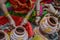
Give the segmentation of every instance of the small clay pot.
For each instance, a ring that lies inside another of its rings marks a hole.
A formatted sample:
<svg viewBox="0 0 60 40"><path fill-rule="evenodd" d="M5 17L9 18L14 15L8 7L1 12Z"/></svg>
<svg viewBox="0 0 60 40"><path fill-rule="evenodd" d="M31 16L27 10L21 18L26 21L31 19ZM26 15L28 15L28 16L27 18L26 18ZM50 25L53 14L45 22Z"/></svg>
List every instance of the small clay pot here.
<svg viewBox="0 0 60 40"><path fill-rule="evenodd" d="M6 40L5 36L6 36L4 32L2 31L0 31L0 40Z"/></svg>
<svg viewBox="0 0 60 40"><path fill-rule="evenodd" d="M12 31L10 36L11 40L16 40L14 39L19 40L21 39L22 40L27 40L28 39L28 35L24 27L18 27L16 28Z"/></svg>
<svg viewBox="0 0 60 40"><path fill-rule="evenodd" d="M57 31L58 27L57 26L58 22L57 18L56 18L53 16L47 16L49 17L44 17L40 23L41 30L45 33L50 34L52 34Z"/></svg>
<svg viewBox="0 0 60 40"><path fill-rule="evenodd" d="M16 30L15 33L19 35L23 35L25 31L23 30L26 30L22 27L19 27L14 30Z"/></svg>

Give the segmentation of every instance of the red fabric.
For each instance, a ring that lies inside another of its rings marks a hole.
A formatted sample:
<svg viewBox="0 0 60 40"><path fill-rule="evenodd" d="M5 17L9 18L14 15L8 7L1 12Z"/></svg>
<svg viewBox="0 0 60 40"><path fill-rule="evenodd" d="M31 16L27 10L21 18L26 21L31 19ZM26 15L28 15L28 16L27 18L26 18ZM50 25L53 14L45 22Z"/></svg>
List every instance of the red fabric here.
<svg viewBox="0 0 60 40"><path fill-rule="evenodd" d="M19 3L17 1L11 0L8 1L12 4L13 9L16 13L20 13L20 12L24 14L28 12L28 10L29 12L31 7L32 9L34 5L32 5L37 1L35 0L31 0L33 2L35 2L31 4L31 3L30 0L22 0L18 0L19 2L20 3L24 5L17 4ZM27 7L26 8L26 6L27 6Z"/></svg>
<svg viewBox="0 0 60 40"><path fill-rule="evenodd" d="M34 33L33 33L31 24L29 22L23 27L25 27L28 33L29 37L33 36ZM12 17L14 20L16 24L16 26L20 25L21 21L22 23L23 18L18 16L12 16ZM3 25L9 22L7 18L4 16L0 16L0 25Z"/></svg>
<svg viewBox="0 0 60 40"><path fill-rule="evenodd" d="M22 3L26 3L26 0L18 0L21 1Z"/></svg>
<svg viewBox="0 0 60 40"><path fill-rule="evenodd" d="M43 0L44 3L50 3L54 0Z"/></svg>

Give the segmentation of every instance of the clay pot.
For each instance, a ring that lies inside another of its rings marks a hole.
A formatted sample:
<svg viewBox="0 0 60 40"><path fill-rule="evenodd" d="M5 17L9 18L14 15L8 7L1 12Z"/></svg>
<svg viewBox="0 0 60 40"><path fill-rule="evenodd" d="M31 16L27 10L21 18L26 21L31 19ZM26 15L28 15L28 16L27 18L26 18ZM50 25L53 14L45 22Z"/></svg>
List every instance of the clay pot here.
<svg viewBox="0 0 60 40"><path fill-rule="evenodd" d="M0 40L10 40L8 36L4 31L0 30Z"/></svg>
<svg viewBox="0 0 60 40"><path fill-rule="evenodd" d="M57 22L56 24L56 21L54 17L49 17L47 21L49 22L47 23L53 27L56 26Z"/></svg>
<svg viewBox="0 0 60 40"><path fill-rule="evenodd" d="M25 29L24 27L19 27L15 28L11 33L10 38L12 40L27 40L28 38L28 34Z"/></svg>
<svg viewBox="0 0 60 40"><path fill-rule="evenodd" d="M54 34L52 33L57 32L58 26L57 28L58 22L58 21L55 17L51 16L47 16L49 17L45 17L41 20L40 25L41 30L45 33L50 34Z"/></svg>
<svg viewBox="0 0 60 40"><path fill-rule="evenodd" d="M5 40L3 39L7 40L5 38L5 33L0 31L0 40Z"/></svg>
<svg viewBox="0 0 60 40"><path fill-rule="evenodd" d="M17 29L16 27L15 33L19 35L23 35L24 34L24 30L26 30L22 27L18 27Z"/></svg>

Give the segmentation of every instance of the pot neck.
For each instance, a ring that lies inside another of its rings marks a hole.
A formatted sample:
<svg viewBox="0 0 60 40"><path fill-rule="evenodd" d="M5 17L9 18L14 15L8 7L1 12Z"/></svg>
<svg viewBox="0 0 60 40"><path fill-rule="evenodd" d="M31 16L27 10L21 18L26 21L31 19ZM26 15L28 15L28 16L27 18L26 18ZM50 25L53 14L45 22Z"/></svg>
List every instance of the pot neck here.
<svg viewBox="0 0 60 40"><path fill-rule="evenodd" d="M15 33L18 35L23 35L25 33L25 29L22 27L18 27L17 29L16 27Z"/></svg>
<svg viewBox="0 0 60 40"><path fill-rule="evenodd" d="M53 27L56 26L57 22L58 21L54 18L56 17L49 17L47 20L48 24Z"/></svg>

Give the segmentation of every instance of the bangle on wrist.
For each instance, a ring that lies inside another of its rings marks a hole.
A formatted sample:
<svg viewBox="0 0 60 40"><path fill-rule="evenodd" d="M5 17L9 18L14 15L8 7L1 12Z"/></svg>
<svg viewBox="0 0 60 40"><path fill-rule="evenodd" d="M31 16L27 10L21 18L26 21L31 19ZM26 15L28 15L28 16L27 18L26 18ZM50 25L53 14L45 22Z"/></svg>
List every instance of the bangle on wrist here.
<svg viewBox="0 0 60 40"><path fill-rule="evenodd" d="M58 10L56 10L55 14L59 13L58 12Z"/></svg>

